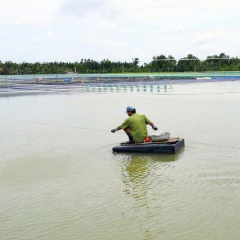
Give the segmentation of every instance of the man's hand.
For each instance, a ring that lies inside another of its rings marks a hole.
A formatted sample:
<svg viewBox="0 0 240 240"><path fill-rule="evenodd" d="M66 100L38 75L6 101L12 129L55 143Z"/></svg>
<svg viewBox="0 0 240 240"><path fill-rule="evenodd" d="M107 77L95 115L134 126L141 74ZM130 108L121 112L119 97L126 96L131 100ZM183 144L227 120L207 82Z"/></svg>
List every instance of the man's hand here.
<svg viewBox="0 0 240 240"><path fill-rule="evenodd" d="M157 130L159 129L155 126L153 126L152 129L156 131Z"/></svg>
<svg viewBox="0 0 240 240"><path fill-rule="evenodd" d="M111 132L114 133L118 130L115 128L116 129L112 129Z"/></svg>

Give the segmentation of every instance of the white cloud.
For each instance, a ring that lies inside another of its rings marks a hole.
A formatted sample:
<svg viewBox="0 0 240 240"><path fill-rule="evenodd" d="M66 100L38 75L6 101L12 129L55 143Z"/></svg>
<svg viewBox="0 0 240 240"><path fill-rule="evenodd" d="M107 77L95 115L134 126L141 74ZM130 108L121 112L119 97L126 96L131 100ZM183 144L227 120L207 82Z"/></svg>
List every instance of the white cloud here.
<svg viewBox="0 0 240 240"><path fill-rule="evenodd" d="M231 56L240 56L240 51L238 47L238 40L240 25L238 14L240 5L238 0L221 1L213 0L128 0L115 1L111 0L31 0L9 0L1 5L0 26L0 44L5 47L1 52L1 60L10 60L20 62L24 57L26 61L37 61L37 58L49 61L56 58L69 61L84 58L91 58L99 61L107 57L111 60L131 61L134 56L140 58L141 63L151 61L153 56L161 54L166 55L170 54L177 58L186 57L190 52L202 59L209 55L224 52ZM10 51L16 47L24 49L24 55L17 51Z"/></svg>
<svg viewBox="0 0 240 240"><path fill-rule="evenodd" d="M207 43L214 43L216 41L222 36L223 32L221 30L217 29L213 29L213 30L205 32L201 34L200 33L196 39L196 43L195 41L196 46L199 45Z"/></svg>
<svg viewBox="0 0 240 240"><path fill-rule="evenodd" d="M104 23L100 24L99 29L101 31L116 31L117 30L117 26L113 23L108 21L109 22L102 22Z"/></svg>
<svg viewBox="0 0 240 240"><path fill-rule="evenodd" d="M31 26L29 25L34 25L46 22L50 20L50 18L48 16L44 15L43 14L38 12L39 13L32 13L20 16L17 22L17 25L27 25Z"/></svg>
<svg viewBox="0 0 240 240"><path fill-rule="evenodd" d="M37 35L39 36L34 37L33 42L45 42L56 41L57 39L56 34L55 36L54 32L50 31L48 31L43 34Z"/></svg>

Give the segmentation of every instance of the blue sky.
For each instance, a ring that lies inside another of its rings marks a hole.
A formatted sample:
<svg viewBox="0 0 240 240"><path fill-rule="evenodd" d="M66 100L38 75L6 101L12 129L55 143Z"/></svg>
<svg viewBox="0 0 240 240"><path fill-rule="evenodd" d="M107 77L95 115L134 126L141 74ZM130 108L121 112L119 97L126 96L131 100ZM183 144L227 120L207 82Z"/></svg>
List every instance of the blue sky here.
<svg viewBox="0 0 240 240"><path fill-rule="evenodd" d="M0 0L1 5L0 26L0 61L31 62L68 61L72 62L90 58L99 61L107 58L112 61L130 61L138 56L141 64L151 61L153 56L162 54L171 55L178 59L186 56L190 53L202 59L206 58L208 55L219 54L223 52L232 57L240 56L239 38L240 34L240 23L239 18L240 4L238 0L221 1L209 0L135 0L50 0L10 0L6 1Z"/></svg>

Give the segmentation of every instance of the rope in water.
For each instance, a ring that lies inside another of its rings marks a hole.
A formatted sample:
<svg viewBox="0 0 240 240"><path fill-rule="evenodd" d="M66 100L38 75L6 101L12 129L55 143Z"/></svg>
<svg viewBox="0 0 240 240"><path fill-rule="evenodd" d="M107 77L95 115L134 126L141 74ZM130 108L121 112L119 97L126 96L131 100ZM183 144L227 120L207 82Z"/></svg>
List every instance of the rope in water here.
<svg viewBox="0 0 240 240"><path fill-rule="evenodd" d="M192 141L188 141L188 142L196 144L206 145L215 147L219 147L233 149L240 150L240 148L236 147L227 146L225 145L221 145L206 143Z"/></svg>
<svg viewBox="0 0 240 240"><path fill-rule="evenodd" d="M72 128L81 129L91 130L100 131L108 131L108 132L111 130L107 129L109 130L104 129L100 129L88 128L76 126L68 125L57 124L51 123L35 122L28 121L22 120L10 119L0 118L0 120L11 121L19 122L24 123L35 124L42 125L46 125L60 127Z"/></svg>
<svg viewBox="0 0 240 240"><path fill-rule="evenodd" d="M110 134L110 130L108 129L100 129L88 128L76 126L68 125L56 124L50 123L34 122L22 120L10 119L0 118L0 120L9 121L13 121L18 122L31 124L46 125L60 127L73 128L77 129L92 130L96 131L109 132ZM229 146L223 145L213 144L200 142L192 141L186 141L188 142L196 144L206 145L209 146L225 148L240 150L240 148L236 147Z"/></svg>

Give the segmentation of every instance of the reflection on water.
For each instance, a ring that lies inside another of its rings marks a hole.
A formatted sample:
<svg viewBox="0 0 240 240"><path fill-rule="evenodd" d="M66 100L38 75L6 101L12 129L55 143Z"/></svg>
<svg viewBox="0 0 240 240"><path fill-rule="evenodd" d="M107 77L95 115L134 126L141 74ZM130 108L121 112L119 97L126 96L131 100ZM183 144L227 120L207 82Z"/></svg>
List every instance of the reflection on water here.
<svg viewBox="0 0 240 240"><path fill-rule="evenodd" d="M130 194L135 198L137 202L146 199L147 191L148 187L150 187L147 179L148 177L151 173L149 168L148 165L147 159L143 159L139 157L133 157L125 167L124 165L125 168L123 172L123 182L126 186L125 192L126 194Z"/></svg>
<svg viewBox="0 0 240 240"><path fill-rule="evenodd" d="M121 154L124 160L122 162L122 180L126 187L124 191L127 194L132 196L136 201L136 208L140 207L147 206L149 190L150 191L153 189L156 183L160 183L164 182L164 178L167 178L164 175L164 169L171 165L168 163L174 161L179 158L179 154L173 155L162 155L158 156L154 154L126 154L125 156Z"/></svg>
<svg viewBox="0 0 240 240"><path fill-rule="evenodd" d="M128 158L122 162L122 170L123 182L126 186L125 193L132 195L139 205L139 206L143 206L147 204L147 200L145 204L142 202L147 199L147 194L149 189L152 189L153 179L154 178L159 182L163 176L156 175L156 172L163 164L166 168L167 163L176 160L179 156L179 154L173 155L164 155L160 157L153 154L139 155L135 154L127 155L123 158Z"/></svg>

